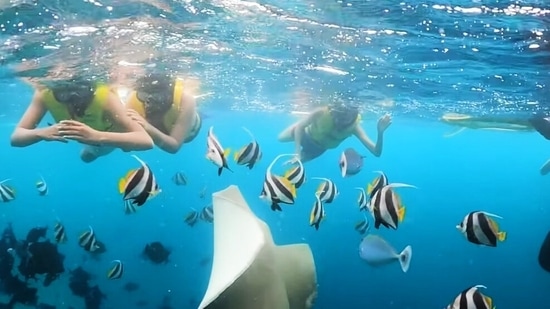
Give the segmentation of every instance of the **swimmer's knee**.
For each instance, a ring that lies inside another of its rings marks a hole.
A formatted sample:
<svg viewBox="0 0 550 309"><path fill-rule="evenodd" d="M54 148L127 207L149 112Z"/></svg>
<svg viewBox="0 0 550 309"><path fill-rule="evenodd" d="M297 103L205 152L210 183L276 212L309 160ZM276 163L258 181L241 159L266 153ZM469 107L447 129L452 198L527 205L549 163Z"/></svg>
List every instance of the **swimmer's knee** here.
<svg viewBox="0 0 550 309"><path fill-rule="evenodd" d="M89 163L93 161L98 157L95 153L90 151L86 149L83 149L80 156L82 161L86 163Z"/></svg>

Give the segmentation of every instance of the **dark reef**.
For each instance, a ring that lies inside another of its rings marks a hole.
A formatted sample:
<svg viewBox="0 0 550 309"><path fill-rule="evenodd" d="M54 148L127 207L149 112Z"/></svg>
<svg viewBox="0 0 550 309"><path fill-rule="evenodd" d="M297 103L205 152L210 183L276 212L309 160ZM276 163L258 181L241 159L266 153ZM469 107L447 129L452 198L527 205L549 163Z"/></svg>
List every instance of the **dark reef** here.
<svg viewBox="0 0 550 309"><path fill-rule="evenodd" d="M168 261L169 256L171 252L161 243L157 241L145 245L142 255L146 258L150 260L152 262L156 264L167 263Z"/></svg>
<svg viewBox="0 0 550 309"><path fill-rule="evenodd" d="M38 303L37 288L29 286L29 280L35 281L44 276L42 284L46 288L65 271L63 254L59 253L57 244L51 242L46 237L47 227L36 227L29 230L24 240L18 240L13 231L12 225L8 224L1 234L0 243L0 292L10 297L9 303L0 304L0 309L6 308L10 309L15 308L17 303L35 307L39 309L55 309L56 307L50 304ZM98 286L89 284L90 276L83 268L79 267L71 272L69 287L74 294L83 298L87 309L99 309L105 296L101 291Z"/></svg>

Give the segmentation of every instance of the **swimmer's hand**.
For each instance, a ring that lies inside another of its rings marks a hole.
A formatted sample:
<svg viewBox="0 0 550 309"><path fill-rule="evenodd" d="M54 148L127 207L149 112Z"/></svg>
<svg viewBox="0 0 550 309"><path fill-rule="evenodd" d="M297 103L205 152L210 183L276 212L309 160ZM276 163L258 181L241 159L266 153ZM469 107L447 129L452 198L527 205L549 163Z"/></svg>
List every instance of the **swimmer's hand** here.
<svg viewBox="0 0 550 309"><path fill-rule="evenodd" d="M83 123L77 121L71 120L65 120L60 122L59 123L59 134L63 136L65 139L78 141L78 142L90 145L100 145L100 132L91 128L87 125Z"/></svg>
<svg viewBox="0 0 550 309"><path fill-rule="evenodd" d="M141 115L134 110L132 109L128 109L127 111L127 115L133 120L137 122L143 127L145 128L148 123Z"/></svg>
<svg viewBox="0 0 550 309"><path fill-rule="evenodd" d="M392 121L390 114L385 114L385 115L381 117L378 121L377 130L378 128L378 133L381 134L391 125Z"/></svg>
<svg viewBox="0 0 550 309"><path fill-rule="evenodd" d="M40 129L39 133L38 133L40 138L45 141L57 141L66 143L69 141L68 140L64 138L60 132L60 125L58 124L54 124L47 127Z"/></svg>

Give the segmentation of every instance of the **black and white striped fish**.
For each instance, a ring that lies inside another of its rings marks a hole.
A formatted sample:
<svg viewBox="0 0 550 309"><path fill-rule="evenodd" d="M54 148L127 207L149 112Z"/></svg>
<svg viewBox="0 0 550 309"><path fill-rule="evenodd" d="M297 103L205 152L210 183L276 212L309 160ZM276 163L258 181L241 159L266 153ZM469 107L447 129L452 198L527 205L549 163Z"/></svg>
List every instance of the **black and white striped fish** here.
<svg viewBox="0 0 550 309"><path fill-rule="evenodd" d="M355 230L361 234L362 235L363 235L368 232L370 228L370 224L366 216L364 214L364 219L360 221L358 221L355 225Z"/></svg>
<svg viewBox="0 0 550 309"><path fill-rule="evenodd" d="M64 225L58 220L55 225L54 228L54 238L57 243L63 243L67 241L67 238Z"/></svg>
<svg viewBox="0 0 550 309"><path fill-rule="evenodd" d="M325 217L326 216L323 203L320 199L319 195L315 194L316 200L311 210L310 214L309 225L314 227L317 231L321 222Z"/></svg>
<svg viewBox="0 0 550 309"><path fill-rule="evenodd" d="M476 285L465 290L458 295L453 302L453 303L447 306L446 309L496 309L491 298L483 294L479 290L479 288L487 288L482 285Z"/></svg>
<svg viewBox="0 0 550 309"><path fill-rule="evenodd" d="M47 195L48 191L48 187L47 184L42 176L40 176L40 180L38 182L37 180L36 187L38 192L40 196L43 196Z"/></svg>
<svg viewBox="0 0 550 309"><path fill-rule="evenodd" d="M399 183L392 183L394 184L389 184L376 191L370 203L370 211L375 221L374 225L377 230L380 225L396 230L398 227L399 223L403 221L405 214L405 209L398 194L394 192L393 188L404 187L409 187L416 188L415 186Z"/></svg>
<svg viewBox="0 0 550 309"><path fill-rule="evenodd" d="M155 177L153 173L147 164L135 155L132 156L141 164L141 168L130 170L125 177L121 178L119 182L119 191L123 196L123 200L131 200L133 205L141 206L149 199L161 192Z"/></svg>
<svg viewBox="0 0 550 309"><path fill-rule="evenodd" d="M354 188L360 191L357 201L359 208L360 211L366 210L367 211L369 207L369 202L366 194L364 189L359 187Z"/></svg>
<svg viewBox="0 0 550 309"><path fill-rule="evenodd" d="M289 169L285 172L284 177L288 179L294 185L296 189L300 188L305 182L306 178L305 170L301 160L297 159L292 161L294 162L292 163L296 163L297 165Z"/></svg>
<svg viewBox="0 0 550 309"><path fill-rule="evenodd" d="M16 196L16 193L12 186L6 184L6 182L10 181L12 179L6 179L0 182L0 201L5 202L9 202L14 200Z"/></svg>
<svg viewBox="0 0 550 309"><path fill-rule="evenodd" d="M296 186L286 178L276 175L271 172L273 166L280 157L287 156L296 156L293 154L281 154L274 158L274 159L267 168L262 190L259 198L265 201L271 203L271 209L274 211L283 211L279 204L294 204L296 196Z"/></svg>
<svg viewBox="0 0 550 309"><path fill-rule="evenodd" d="M246 165L251 170L257 162L261 160L262 154L260 147L253 135L247 128L243 127L243 128L251 137L252 141L238 151L234 155L234 159L238 165Z"/></svg>
<svg viewBox="0 0 550 309"><path fill-rule="evenodd" d="M225 151L215 135L214 136L213 127L210 127L208 132L207 141L207 147L206 158L211 162L218 167L218 176L220 176L224 167L230 171L233 171L228 167L227 158L230 152L230 149L225 149Z"/></svg>
<svg viewBox="0 0 550 309"><path fill-rule="evenodd" d="M205 221L210 223L213 222L214 217L213 208L212 206L204 206L199 216L201 220Z"/></svg>
<svg viewBox="0 0 550 309"><path fill-rule="evenodd" d="M97 243L95 233L91 226L89 226L89 230L82 233L79 238L79 245L87 251L92 252L96 251L96 250L100 249L100 247Z"/></svg>
<svg viewBox="0 0 550 309"><path fill-rule="evenodd" d="M387 176L381 171L375 171L375 172L380 174L379 176L375 178L372 182L367 185L367 195L368 193L370 199L373 199L372 198L377 191L383 187L389 184Z"/></svg>
<svg viewBox="0 0 550 309"><path fill-rule="evenodd" d="M472 243L492 247L496 247L498 241L504 241L507 235L506 232L500 231L498 225L491 217L499 218L502 219L502 217L487 212L479 211L474 211L466 215L461 223L456 226L459 231L465 235L467 240Z"/></svg>
<svg viewBox="0 0 550 309"><path fill-rule="evenodd" d="M124 271L124 267L122 262L119 260L113 260L114 264L109 270L107 274L107 278L111 280L120 279L122 276Z"/></svg>
<svg viewBox="0 0 550 309"><path fill-rule="evenodd" d="M337 196L339 195L339 191L334 182L327 178L319 177L314 177L311 179L323 180L323 181L319 186L315 194L319 195L320 200L325 203L332 203Z"/></svg>
<svg viewBox="0 0 550 309"><path fill-rule="evenodd" d="M192 210L184 216L184 222L188 225L192 227L198 222L199 217L199 213L195 210L194 209ZM213 212L212 213L213 215Z"/></svg>
<svg viewBox="0 0 550 309"><path fill-rule="evenodd" d="M176 172L172 178L172 181L178 186L182 186L187 185L188 181L186 176L183 172L179 171L180 172Z"/></svg>

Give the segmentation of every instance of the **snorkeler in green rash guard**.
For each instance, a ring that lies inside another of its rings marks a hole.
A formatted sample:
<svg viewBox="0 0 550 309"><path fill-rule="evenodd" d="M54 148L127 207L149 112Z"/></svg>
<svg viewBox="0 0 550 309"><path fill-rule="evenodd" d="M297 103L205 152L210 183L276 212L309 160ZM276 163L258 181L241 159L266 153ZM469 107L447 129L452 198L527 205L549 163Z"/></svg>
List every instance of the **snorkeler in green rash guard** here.
<svg viewBox="0 0 550 309"><path fill-rule="evenodd" d="M116 148L120 148L125 151L142 150L152 149L153 141L139 124L134 123L131 118L126 115L126 111L117 95L108 84L76 78L65 82L61 82L48 87L37 88L29 105L16 127L11 137L11 145L15 147L25 147L41 141L55 141L67 143L70 139L85 145L81 153L81 159L85 162L92 162L98 157L106 155ZM43 127L37 127L47 113L51 114L56 123Z"/></svg>
<svg viewBox="0 0 550 309"><path fill-rule="evenodd" d="M307 117L293 124L279 134L278 140L282 142L287 142L294 141L296 146L296 153L299 154L299 159L303 162L309 161L318 157L323 154L326 150L336 148L345 140L352 135L356 136L367 149L377 157L381 155L383 146L383 133L388 128L391 123L391 116L385 115L378 120L378 133L376 145L373 143L360 125L361 119L358 107L338 103L334 103L327 106L319 108L310 113Z"/></svg>
<svg viewBox="0 0 550 309"><path fill-rule="evenodd" d="M446 123L462 127L459 132L464 128L477 129L499 130L510 131L522 131L526 132L535 130L546 139L550 141L550 117L539 115L535 115L529 118L508 118L486 117L475 117L470 115L449 113L444 115L441 120ZM540 169L540 173L543 175L550 173L550 158L543 165Z"/></svg>

